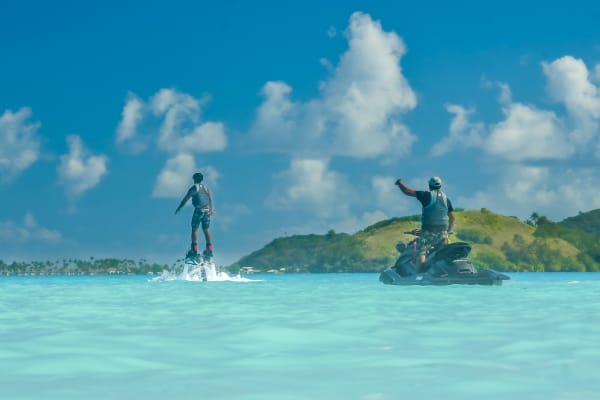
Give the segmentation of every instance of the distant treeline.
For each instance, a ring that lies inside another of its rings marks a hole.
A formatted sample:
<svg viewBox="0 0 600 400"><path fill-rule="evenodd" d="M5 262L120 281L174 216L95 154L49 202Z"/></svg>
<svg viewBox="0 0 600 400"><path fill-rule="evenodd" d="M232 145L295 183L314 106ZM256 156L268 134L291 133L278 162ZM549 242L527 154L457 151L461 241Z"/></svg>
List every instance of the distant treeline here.
<svg viewBox="0 0 600 400"><path fill-rule="evenodd" d="M149 262L144 259L136 260L107 258L105 259L95 259L91 256L90 260L66 259L55 261L44 261L18 262L6 263L0 260L0 275L87 275L104 274L127 275L148 274L159 273L166 269L170 269L169 265Z"/></svg>
<svg viewBox="0 0 600 400"><path fill-rule="evenodd" d="M471 258L477 266L504 271L600 271L600 209L577 215L560 222L550 221L547 217L534 213L524 222L515 217L496 214L484 208L476 211L456 210L455 234L451 241L466 241L472 245ZM324 234L294 235L275 239L264 247L244 257L227 268L231 272L353 272L377 272L392 265L398 254L395 247L398 242L410 243L413 237L405 232L420 226L420 216L414 215L383 220L354 234L338 233L332 230ZM175 268L176 264L170 265L150 262L145 259L135 260L113 258L97 259L92 257L88 260L66 259L58 261L13 262L9 264L0 261L0 275L31 275L44 274L67 275L117 274L152 274Z"/></svg>

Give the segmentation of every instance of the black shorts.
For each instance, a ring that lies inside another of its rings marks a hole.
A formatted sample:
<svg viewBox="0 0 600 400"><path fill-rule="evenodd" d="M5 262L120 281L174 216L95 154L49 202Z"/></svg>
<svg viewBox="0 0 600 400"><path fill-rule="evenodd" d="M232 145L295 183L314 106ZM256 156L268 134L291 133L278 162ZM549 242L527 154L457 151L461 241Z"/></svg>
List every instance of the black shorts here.
<svg viewBox="0 0 600 400"><path fill-rule="evenodd" d="M210 217L209 213L205 210L198 208L196 208L193 215L192 219L191 224L192 229L194 230L198 229L201 224L203 230L209 229L210 225Z"/></svg>

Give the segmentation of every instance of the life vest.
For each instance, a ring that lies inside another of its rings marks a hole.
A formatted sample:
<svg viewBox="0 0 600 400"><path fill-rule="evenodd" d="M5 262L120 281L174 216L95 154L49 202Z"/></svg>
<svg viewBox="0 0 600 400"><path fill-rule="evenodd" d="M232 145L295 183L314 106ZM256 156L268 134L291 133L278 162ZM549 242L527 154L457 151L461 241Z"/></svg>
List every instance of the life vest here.
<svg viewBox="0 0 600 400"><path fill-rule="evenodd" d="M194 185L196 190L192 197L192 203L195 208L208 209L210 204L208 188L200 183Z"/></svg>
<svg viewBox="0 0 600 400"><path fill-rule="evenodd" d="M448 228L449 219L448 214L448 201L446 195L440 190L431 190L431 199L428 205L422 208L422 225L423 229L444 230Z"/></svg>

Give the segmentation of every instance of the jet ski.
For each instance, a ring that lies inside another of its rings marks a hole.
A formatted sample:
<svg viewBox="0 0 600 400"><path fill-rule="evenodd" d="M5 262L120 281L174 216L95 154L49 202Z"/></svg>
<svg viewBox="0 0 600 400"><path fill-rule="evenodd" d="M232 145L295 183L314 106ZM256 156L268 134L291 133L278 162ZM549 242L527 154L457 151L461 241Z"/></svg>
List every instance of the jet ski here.
<svg viewBox="0 0 600 400"><path fill-rule="evenodd" d="M415 269L415 263L418 256L416 248L416 239L406 244L401 242L396 247L400 254L394 266L381 272L379 279L383 284L400 285L439 285L462 284L499 285L505 280L509 280L510 276L491 270L478 268L467 258L471 250L471 245L465 242L458 242L442 245L432 251L428 255L418 274ZM417 229L405 233L419 236L421 231Z"/></svg>

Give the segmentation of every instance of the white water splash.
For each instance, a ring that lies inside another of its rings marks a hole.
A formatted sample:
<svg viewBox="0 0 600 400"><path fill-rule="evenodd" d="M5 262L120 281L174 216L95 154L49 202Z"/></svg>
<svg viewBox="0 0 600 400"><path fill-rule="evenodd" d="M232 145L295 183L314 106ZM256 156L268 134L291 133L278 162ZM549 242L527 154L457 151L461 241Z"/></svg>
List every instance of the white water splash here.
<svg viewBox="0 0 600 400"><path fill-rule="evenodd" d="M172 271L164 270L160 276L152 278L148 281L154 282L177 281L177 280L203 282L227 281L242 282L254 282L259 281L241 277L239 274L236 276L232 276L223 271L219 271L216 265L212 262L201 261L203 262L184 262L182 266Z"/></svg>

